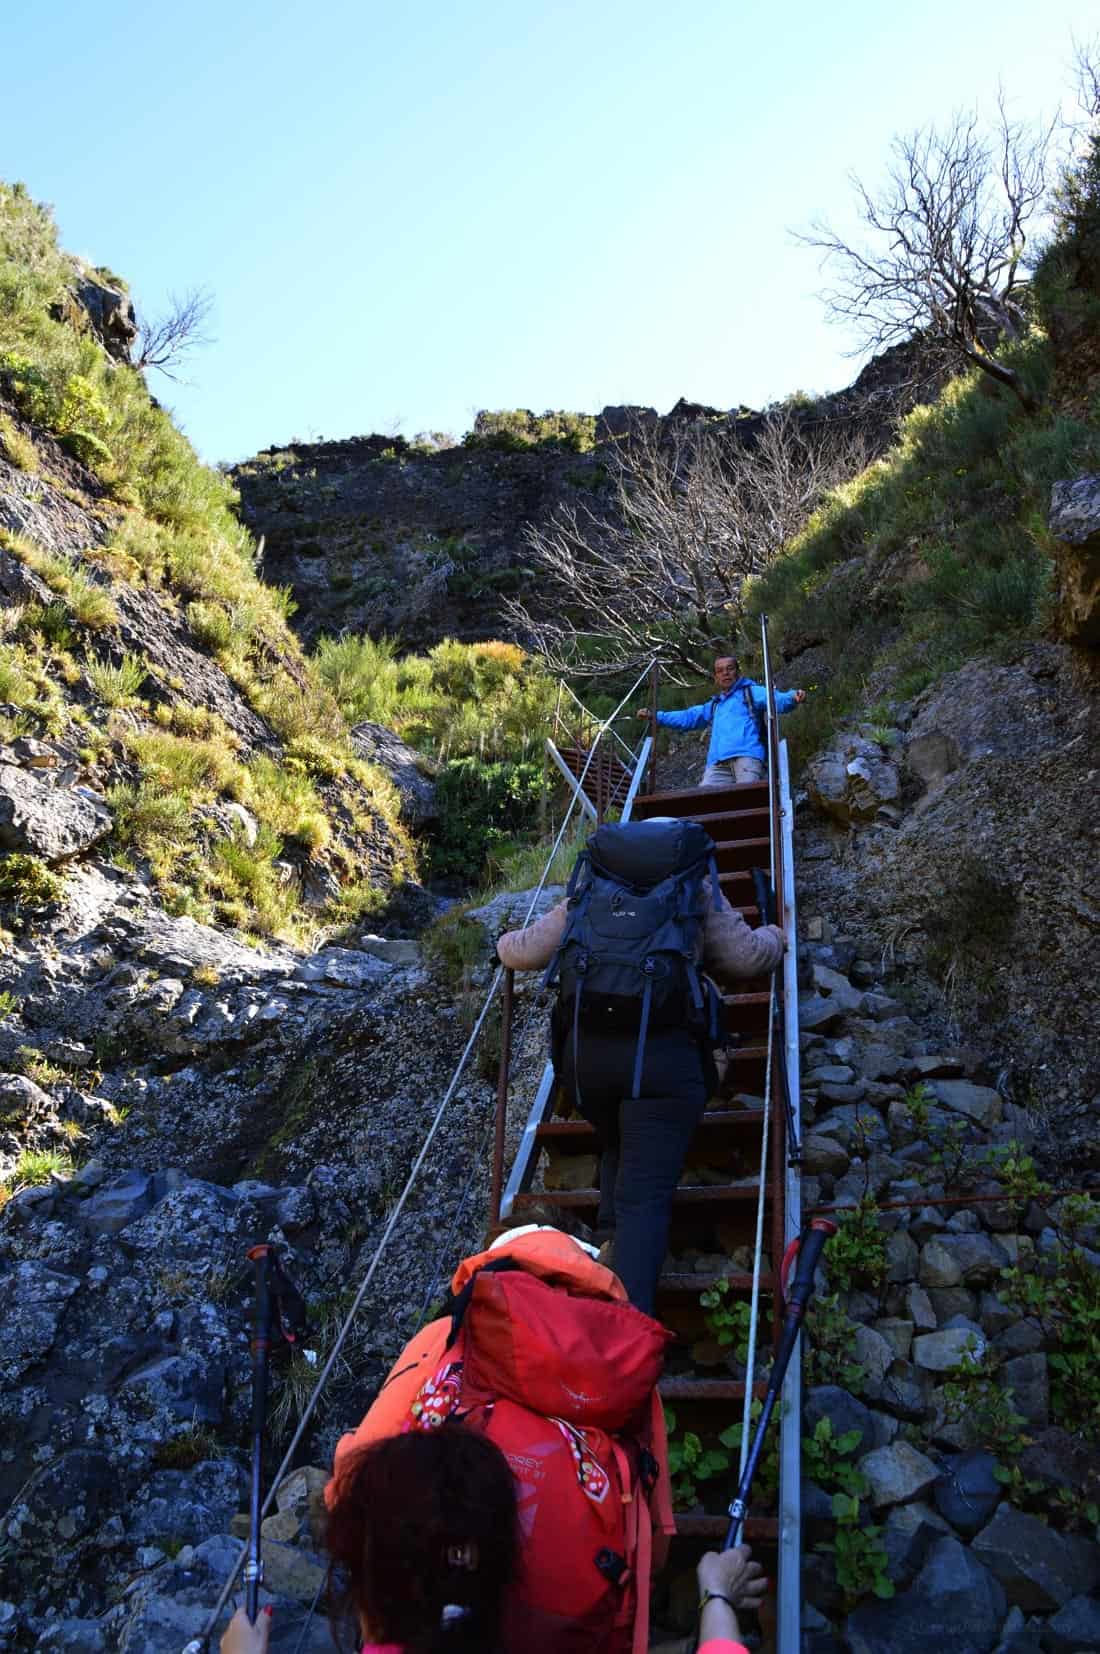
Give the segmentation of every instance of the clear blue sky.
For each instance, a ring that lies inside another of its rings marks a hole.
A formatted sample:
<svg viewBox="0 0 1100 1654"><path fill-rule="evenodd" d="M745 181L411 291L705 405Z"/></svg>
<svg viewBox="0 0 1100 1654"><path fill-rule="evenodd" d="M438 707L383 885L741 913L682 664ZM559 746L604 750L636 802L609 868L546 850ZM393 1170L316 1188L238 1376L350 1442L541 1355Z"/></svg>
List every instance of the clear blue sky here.
<svg viewBox="0 0 1100 1654"><path fill-rule="evenodd" d="M192 361L187 387L155 384L208 460L235 459L293 436L343 436L376 430L467 429L477 407L597 408L625 400L667 408L680 395L726 407L850 382L849 341L823 321L815 254L793 245L788 232L820 213L845 217L849 168L876 176L892 135L992 95L1000 76L1020 113L1054 108L1065 89L1073 28L1084 29L1081 0L1010 0L889 7L880 0L791 0L784 6L732 0L510 0L430 1L406 8L373 0L186 0L174 6L119 0L92 13L74 0L10 8L2 29L8 70L0 114L0 170L55 206L64 246L121 272L152 313L192 284L213 290L215 343Z"/></svg>

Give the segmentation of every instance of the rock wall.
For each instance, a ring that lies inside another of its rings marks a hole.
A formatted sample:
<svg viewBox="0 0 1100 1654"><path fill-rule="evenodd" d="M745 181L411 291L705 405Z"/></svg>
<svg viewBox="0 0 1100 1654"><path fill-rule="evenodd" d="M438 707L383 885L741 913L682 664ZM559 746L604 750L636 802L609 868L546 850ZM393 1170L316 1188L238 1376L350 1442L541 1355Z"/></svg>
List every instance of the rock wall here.
<svg viewBox="0 0 1100 1654"><path fill-rule="evenodd" d="M1067 1415L1051 1362L1063 1348L1055 1325L1020 1310L1007 1284L1013 1268L1043 1274L1060 1250L1058 1200L1005 1199L1006 1182L991 1171L991 1159L1039 1150L1042 1119L1007 1100L994 1083L999 1060L995 1045L951 1049L886 992L879 948L837 931L830 941L808 941L802 951L803 1209L840 1212L870 1200L870 1218L862 1265L839 1267L827 1244L819 1290L836 1293L827 1319L811 1310L804 1437L825 1445L804 1451L803 1650L808 1654L906 1654L926 1647L930 1635L975 1653L1087 1648L1100 1627L1100 1555L1093 1518L1100 1489L1100 1446L1092 1420ZM834 1495L844 1489L859 1501L845 1528L880 1549L880 1594L843 1559ZM1072 1181L1090 1180L1079 1165Z"/></svg>
<svg viewBox="0 0 1100 1654"><path fill-rule="evenodd" d="M1096 697L1065 646L1041 644L1024 648L1009 662L975 659L907 705L895 705L892 728L852 727L807 767L798 841L803 913L866 938L890 968L891 990L962 1037L998 1051L1005 1090L1058 1124L1054 1140L1068 1158L1093 1152L1100 1055L1095 1031L1100 1020L1100 892L1097 887L1095 797L1100 761Z"/></svg>

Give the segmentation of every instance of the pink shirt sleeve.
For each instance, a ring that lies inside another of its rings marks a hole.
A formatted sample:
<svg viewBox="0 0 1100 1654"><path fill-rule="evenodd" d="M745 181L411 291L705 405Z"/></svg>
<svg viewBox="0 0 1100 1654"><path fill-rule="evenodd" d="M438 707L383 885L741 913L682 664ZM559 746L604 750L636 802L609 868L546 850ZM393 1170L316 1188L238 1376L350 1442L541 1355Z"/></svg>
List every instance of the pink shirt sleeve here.
<svg viewBox="0 0 1100 1654"><path fill-rule="evenodd" d="M713 1638L700 1645L696 1654L748 1654L748 1651L742 1643L724 1638Z"/></svg>

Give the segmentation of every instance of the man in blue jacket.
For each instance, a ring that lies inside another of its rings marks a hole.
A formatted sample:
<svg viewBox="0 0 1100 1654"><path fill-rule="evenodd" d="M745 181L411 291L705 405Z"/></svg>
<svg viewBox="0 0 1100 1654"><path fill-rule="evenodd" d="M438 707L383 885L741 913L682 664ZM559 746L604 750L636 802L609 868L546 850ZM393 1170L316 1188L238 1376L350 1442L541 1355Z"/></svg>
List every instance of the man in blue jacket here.
<svg viewBox="0 0 1100 1654"><path fill-rule="evenodd" d="M717 693L709 701L677 711L656 711L657 724L690 731L710 724L711 734L701 786L707 788L762 780L766 772L766 690L762 685L740 675L739 661L733 657L721 657L715 661L714 680ZM777 691L773 694L777 713L783 714L806 698L803 690ZM649 709L639 709L639 717L650 717Z"/></svg>

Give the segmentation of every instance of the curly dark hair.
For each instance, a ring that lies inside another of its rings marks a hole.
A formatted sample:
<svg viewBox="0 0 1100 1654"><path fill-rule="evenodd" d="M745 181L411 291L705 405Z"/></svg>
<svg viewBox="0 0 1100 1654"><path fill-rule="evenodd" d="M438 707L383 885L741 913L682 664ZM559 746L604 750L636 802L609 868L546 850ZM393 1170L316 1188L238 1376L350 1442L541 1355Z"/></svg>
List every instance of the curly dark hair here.
<svg viewBox="0 0 1100 1654"><path fill-rule="evenodd" d="M362 1642L361 1625L368 1625L373 1640L400 1644L410 1654L490 1654L501 1649L501 1624L505 1591L518 1574L520 1547L514 1479L505 1456L489 1440L452 1421L429 1432L416 1431L384 1439L366 1448L341 1475L337 1499L328 1516L326 1543L334 1567L342 1570L347 1588L336 1590L331 1569L332 1621L341 1645L349 1632L356 1650ZM465 1611L443 1619L447 1604Z"/></svg>

